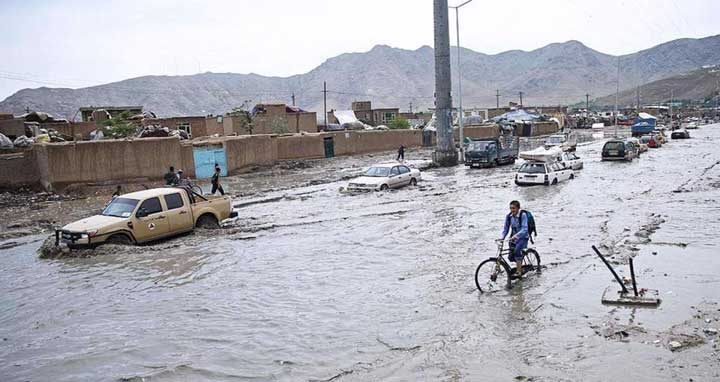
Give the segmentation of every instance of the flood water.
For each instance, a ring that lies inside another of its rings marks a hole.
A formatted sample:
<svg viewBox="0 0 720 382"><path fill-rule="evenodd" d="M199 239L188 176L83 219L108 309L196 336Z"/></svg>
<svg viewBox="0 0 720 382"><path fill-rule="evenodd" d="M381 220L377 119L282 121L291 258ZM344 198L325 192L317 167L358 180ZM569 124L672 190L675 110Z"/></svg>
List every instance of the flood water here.
<svg viewBox="0 0 720 382"><path fill-rule="evenodd" d="M205 231L147 246L98 250L97 256L56 260L38 260L39 236L25 236L23 245L0 252L0 381L298 381L413 380L480 381L598 381L719 380L720 358L712 336L703 344L672 353L665 344L669 332L684 325L702 307L706 314L720 315L720 265L716 247L720 192L720 124L692 131L693 139L673 141L630 163L600 162L601 140L585 142L577 149L586 164L573 180L548 187L519 188L513 184L514 166L476 170L459 167L427 170L418 186L389 192L349 195L338 192L346 177L384 157L338 158L281 176L248 174L229 179L227 188L253 194L236 200L241 217L236 225L219 231ZM516 199L535 215L539 234L535 245L546 267L541 275L531 275L508 291L480 295L473 282L475 266L496 252L493 240L499 236L509 201ZM593 244L614 257L622 274L629 274L624 260L633 254L640 287L658 289L664 302L655 310L600 305L601 294L613 278L590 248ZM620 340L599 335L597 330L614 325L635 325L645 332ZM429 159L429 151L410 152L410 159ZM308 181L309 174L323 181Z"/></svg>

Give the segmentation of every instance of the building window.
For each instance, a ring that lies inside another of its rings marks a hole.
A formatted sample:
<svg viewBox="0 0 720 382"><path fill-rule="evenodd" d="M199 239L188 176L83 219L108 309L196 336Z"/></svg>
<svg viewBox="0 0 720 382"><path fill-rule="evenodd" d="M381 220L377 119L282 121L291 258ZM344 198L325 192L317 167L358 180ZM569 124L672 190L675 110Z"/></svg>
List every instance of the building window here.
<svg viewBox="0 0 720 382"><path fill-rule="evenodd" d="M389 122L394 120L395 118L395 113L391 112L385 112L383 115L383 122Z"/></svg>
<svg viewBox="0 0 720 382"><path fill-rule="evenodd" d="M191 124L187 122L177 123L177 129L180 130L184 131L189 135L187 136L192 136L192 131Z"/></svg>

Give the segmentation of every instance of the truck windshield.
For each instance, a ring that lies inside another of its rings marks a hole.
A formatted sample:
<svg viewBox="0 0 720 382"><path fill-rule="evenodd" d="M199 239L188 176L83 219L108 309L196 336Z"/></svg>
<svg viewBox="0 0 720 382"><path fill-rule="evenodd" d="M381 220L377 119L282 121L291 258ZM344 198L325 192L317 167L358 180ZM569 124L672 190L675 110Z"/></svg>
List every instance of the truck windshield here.
<svg viewBox="0 0 720 382"><path fill-rule="evenodd" d="M121 217L124 218L130 217L138 203L138 200L118 197L112 200L107 206L102 213L103 216Z"/></svg>
<svg viewBox="0 0 720 382"><path fill-rule="evenodd" d="M517 172L523 173L536 174L543 174L546 172L545 169L545 165L542 163L524 163Z"/></svg>
<svg viewBox="0 0 720 382"><path fill-rule="evenodd" d="M482 141L475 141L468 144L468 151L485 151L492 142Z"/></svg>
<svg viewBox="0 0 720 382"><path fill-rule="evenodd" d="M365 176L372 177L385 177L389 176L390 168L388 167L371 167L366 171Z"/></svg>

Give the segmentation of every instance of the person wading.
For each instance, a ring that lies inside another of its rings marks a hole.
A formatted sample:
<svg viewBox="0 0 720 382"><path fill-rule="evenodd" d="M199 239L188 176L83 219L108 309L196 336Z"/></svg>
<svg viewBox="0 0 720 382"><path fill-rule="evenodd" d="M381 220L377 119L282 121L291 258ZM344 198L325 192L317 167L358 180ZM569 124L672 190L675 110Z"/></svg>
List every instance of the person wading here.
<svg viewBox="0 0 720 382"><path fill-rule="evenodd" d="M398 149L397 159L395 160L400 161L404 161L404 157L405 149L404 145L401 145Z"/></svg>
<svg viewBox="0 0 720 382"><path fill-rule="evenodd" d="M515 274L518 279L522 278L523 271L522 267L523 255L523 250L527 248L529 237L528 220L527 213L520 210L520 204L517 200L510 203L510 213L506 216L504 226L500 240L504 240L510 230L511 234L510 243L510 251L509 260L516 263L516 270Z"/></svg>
<svg viewBox="0 0 720 382"><path fill-rule="evenodd" d="M215 171L212 177L211 181L212 187L212 191L210 192L214 195L217 191L221 192L219 193L224 196L224 191L222 187L222 185L220 185L220 176L221 170L219 166L215 166Z"/></svg>

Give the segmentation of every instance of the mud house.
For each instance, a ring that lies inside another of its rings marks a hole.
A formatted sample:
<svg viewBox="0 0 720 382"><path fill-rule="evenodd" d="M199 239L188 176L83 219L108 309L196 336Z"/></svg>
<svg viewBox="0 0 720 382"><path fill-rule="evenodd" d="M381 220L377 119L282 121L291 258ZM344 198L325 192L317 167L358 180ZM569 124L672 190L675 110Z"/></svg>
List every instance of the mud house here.
<svg viewBox="0 0 720 382"><path fill-rule="evenodd" d="M371 101L356 101L351 103L351 108L358 120L368 124L376 126L376 125L387 124L399 116L399 108L381 108L373 109Z"/></svg>
<svg viewBox="0 0 720 382"><path fill-rule="evenodd" d="M91 106L78 108L81 115L81 120L84 122L94 121L93 112L97 110L105 110L109 114L111 118L115 118L124 112L128 112L132 115L142 114L143 110L143 106L97 106L99 107Z"/></svg>
<svg viewBox="0 0 720 382"><path fill-rule="evenodd" d="M172 130L181 130L186 132L190 137L194 138L212 136L216 134L219 135L226 135L223 126L213 122L215 117L195 116L185 116L183 117L155 118L147 118L142 121L143 126L158 125L162 127L167 127Z"/></svg>
<svg viewBox="0 0 720 382"><path fill-rule="evenodd" d="M252 110L251 115L250 134L277 134L307 132L317 132L317 116L315 112L308 112L298 107L281 104L257 104Z"/></svg>

